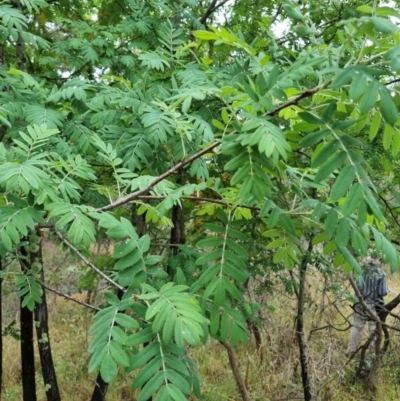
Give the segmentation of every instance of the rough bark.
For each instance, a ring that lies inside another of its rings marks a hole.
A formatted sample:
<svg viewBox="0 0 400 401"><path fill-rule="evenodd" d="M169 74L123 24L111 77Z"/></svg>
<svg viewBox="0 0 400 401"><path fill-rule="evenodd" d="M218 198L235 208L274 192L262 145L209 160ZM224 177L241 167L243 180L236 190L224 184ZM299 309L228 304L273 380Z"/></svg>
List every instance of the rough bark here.
<svg viewBox="0 0 400 401"><path fill-rule="evenodd" d="M102 378L100 374L99 372L96 381L94 390L91 399L91 401L105 401L105 398L108 387L108 385Z"/></svg>
<svg viewBox="0 0 400 401"><path fill-rule="evenodd" d="M36 393L35 370L34 352L33 331L33 313L26 307L22 307L23 298L21 298L20 317L21 343L21 355L22 377L23 401L37 401Z"/></svg>
<svg viewBox="0 0 400 401"><path fill-rule="evenodd" d="M60 401L61 399L56 376L52 354L49 331L48 318L48 312L45 291L43 287L42 301L40 304L36 304L34 311L36 330L38 345L43 381L44 381L47 401ZM39 242L39 251L31 255L31 261L35 260L41 264L42 266L40 273L40 280L44 283L44 276L42 254L42 241Z"/></svg>
<svg viewBox="0 0 400 401"><path fill-rule="evenodd" d="M229 343L225 341L220 343L225 347L227 351L230 364L238 389L240 395L243 401L251 401L250 396L248 392L240 372L235 353L230 343Z"/></svg>
<svg viewBox="0 0 400 401"><path fill-rule="evenodd" d="M21 367L22 379L23 401L36 401L37 399L36 393L35 370L33 331L33 312L26 307L21 306L24 300L22 296L20 299L20 326L21 338L20 342L21 352ZM21 256L20 261L21 269L23 273L30 269L30 259L29 254L25 247L21 247L20 252ZM29 238L22 238L22 242L29 243Z"/></svg>
<svg viewBox="0 0 400 401"><path fill-rule="evenodd" d="M306 277L309 255L312 249L312 237L309 241L308 249L303 258L300 265L300 270L298 304L296 322L296 334L298 342L300 357L301 375L303 387L304 399L306 401L311 401L312 397L311 392L309 374L309 370L307 354L307 347L304 329L304 314L305 292Z"/></svg>

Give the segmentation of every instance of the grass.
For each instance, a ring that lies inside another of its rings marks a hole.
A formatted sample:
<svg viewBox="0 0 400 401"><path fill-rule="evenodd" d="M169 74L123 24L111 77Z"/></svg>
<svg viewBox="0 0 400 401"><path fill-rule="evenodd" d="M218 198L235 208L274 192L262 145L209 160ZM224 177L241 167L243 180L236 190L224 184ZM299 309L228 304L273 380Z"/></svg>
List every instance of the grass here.
<svg viewBox="0 0 400 401"><path fill-rule="evenodd" d="M400 368L399 335L392 331L392 347L389 355L385 357L377 378L377 392L373 394L367 391L362 384L354 381L355 362L348 362L344 355L350 331L342 331L349 325L346 321L352 310L339 292L323 291L325 283L319 272L314 271L308 280L306 311L305 317L312 393L315 401L369 401L373 400L396 401L400 399ZM294 295L289 296L283 285L276 284L273 295L266 292L259 294L254 290L249 291L248 298L268 306L262 309L260 317L263 345L261 354L257 351L253 338L248 347L238 346L235 352L252 401L270 401L303 399L303 393L297 344L294 331L296 300ZM83 307L58 297L53 294L47 294L50 317L50 340L62 399L69 401L86 401L90 399L96 376L87 372L89 356L86 351L90 340L87 333L92 321L93 313ZM190 351L198 364L202 383L202 401L240 401L230 367L226 351L218 342L211 340ZM22 400L19 342L10 336L5 336L3 348L3 401L18 401ZM136 401L136 394L130 387L134 375L120 374L116 381L110 385L107 395L107 401ZM11 291L3 300L3 312L9 322L14 319L18 320L18 305ZM78 282L77 268L72 264L61 273L54 260L49 259L54 267L53 274L64 274L66 282ZM41 377L39 359L36 355L38 394L38 401L45 401L44 388ZM389 276L389 286L399 293L400 289L400 275ZM55 283L60 277L50 276L47 281ZM75 294L83 300L87 294ZM387 301L395 296L389 295Z"/></svg>

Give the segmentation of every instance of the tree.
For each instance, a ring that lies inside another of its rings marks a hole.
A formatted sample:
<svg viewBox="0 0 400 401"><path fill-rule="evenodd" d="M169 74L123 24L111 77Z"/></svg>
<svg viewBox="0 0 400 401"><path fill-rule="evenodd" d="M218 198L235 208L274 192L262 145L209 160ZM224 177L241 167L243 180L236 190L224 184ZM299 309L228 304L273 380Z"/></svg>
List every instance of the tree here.
<svg viewBox="0 0 400 401"><path fill-rule="evenodd" d="M399 261L391 236L395 232L397 199L388 199L381 187L382 172L378 164L370 163L373 158L384 160L387 171L396 170L400 136L397 128L399 96L396 76L399 52L396 8L354 2L354 7L333 3L321 10L319 2L296 5L288 1L257 6L251 15L246 15L250 3L236 1L226 25L216 22L215 13L229 5L211 0L204 8L196 1L171 2L167 0L71 3L24 0L20 5L0 4L2 26L0 114L2 141L0 148L0 184L2 191L0 222L1 255L25 261L24 247L32 246L31 235L46 229L60 246L66 247L123 295L104 294L108 305L96 314L92 330L90 371L99 370L104 383L113 382L119 369L138 372L132 386L141 389L138 400L184 400L192 391L199 395L199 379L194 361L187 356L186 345L195 346L210 336L230 347L249 341L245 321L253 314L244 296L247 280L261 271L254 262L270 257L277 269L300 269L303 278L316 252L331 258L334 267L358 275L361 270L357 259L373 246L395 270ZM23 302L31 311L40 303L43 278L31 263L17 281ZM101 230L115 243L113 271L104 272L91 262L90 251ZM154 230L169 233L171 252L156 253ZM307 374L307 359L303 345L301 353L305 399L312 399ZM290 33L278 38L274 26L279 20L289 24ZM136 215L144 215L146 229L139 235L131 205ZM302 346L301 295L299 298L298 329ZM249 31L241 32L242 19L249 18ZM182 224L190 213L194 222ZM246 388L240 390L246 400Z"/></svg>

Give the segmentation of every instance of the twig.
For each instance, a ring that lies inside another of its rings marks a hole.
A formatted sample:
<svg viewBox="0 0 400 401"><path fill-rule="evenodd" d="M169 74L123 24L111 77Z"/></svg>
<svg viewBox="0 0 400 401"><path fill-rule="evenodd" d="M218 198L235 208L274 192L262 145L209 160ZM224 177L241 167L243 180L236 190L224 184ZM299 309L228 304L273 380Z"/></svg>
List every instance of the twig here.
<svg viewBox="0 0 400 401"><path fill-rule="evenodd" d="M88 266L108 282L118 289L126 293L126 289L113 280L104 273L91 262L73 245L66 239L60 231L56 230L55 231L56 234L64 244L69 248Z"/></svg>
<svg viewBox="0 0 400 401"><path fill-rule="evenodd" d="M96 311L100 311L100 308L82 301L80 301L67 294L61 292L49 286L40 280L37 279L41 286L47 290L67 299L68 300L72 301L88 308Z"/></svg>
<svg viewBox="0 0 400 401"><path fill-rule="evenodd" d="M187 159L181 161L173 167L155 179L148 185L144 188L136 191L125 197L109 204L109 205L96 209L96 212L101 212L111 210L115 208L126 204L151 190L154 186L168 177L172 175L176 172L182 167L209 152L220 144L220 142L216 142L192 156Z"/></svg>
<svg viewBox="0 0 400 401"><path fill-rule="evenodd" d="M205 23L211 14L219 8L229 1L230 0L224 0L217 4L217 0L212 0L209 6L202 16L199 20L199 21L201 24L205 24Z"/></svg>
<svg viewBox="0 0 400 401"><path fill-rule="evenodd" d="M271 27L274 24L282 10L283 6L283 3L280 3L274 16L271 18L270 25Z"/></svg>
<svg viewBox="0 0 400 401"><path fill-rule="evenodd" d="M195 201L203 202L207 202L216 204L220 204L229 207L241 207L257 211L261 208L259 208L254 206L242 205L234 205L222 200L211 198L200 197L194 196L182 196L180 199ZM143 195L145 196L138 196L137 199L146 200L162 200L166 198L168 196L163 195L159 196Z"/></svg>
<svg viewBox="0 0 400 401"><path fill-rule="evenodd" d="M295 105L301 100L305 98L309 97L318 92L318 91L323 88L321 86L317 86L317 87L312 88L305 91L301 93L301 94L287 102L280 105L275 108L275 109L264 114L266 116L272 116L276 114L280 111L284 109L293 105Z"/></svg>

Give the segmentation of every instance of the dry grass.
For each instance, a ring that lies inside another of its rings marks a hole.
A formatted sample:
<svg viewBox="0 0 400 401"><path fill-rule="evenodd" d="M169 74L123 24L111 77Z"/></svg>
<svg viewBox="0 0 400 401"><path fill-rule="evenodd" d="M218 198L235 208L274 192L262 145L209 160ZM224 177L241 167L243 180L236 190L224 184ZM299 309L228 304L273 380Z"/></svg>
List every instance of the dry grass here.
<svg viewBox="0 0 400 401"><path fill-rule="evenodd" d="M248 297L265 305L260 315L263 344L262 356L257 351L253 339L248 347L238 346L236 352L242 374L253 400L273 401L302 399L303 394L297 344L294 331L296 308L296 295L289 296L282 285L275 285L273 296L265 292L258 296L254 290L249 291ZM354 382L352 378L355 370L354 362L349 363L344 354L350 331L338 331L347 327L352 312L348 302L332 291L323 291L325 282L319 272L314 271L308 281L306 312L305 317L312 391L315 401L369 401L373 399L360 383ZM87 349L90 339L87 334L92 321L92 313L82 307L49 294L48 299L50 318L50 337L61 396L64 401L88 401L93 391L95 376L87 373L88 358ZM190 351L198 363L202 380L203 401L240 401L231 372L225 349L214 340ZM378 376L378 389L375 395L375 400L394 401L400 400L399 335L392 332L392 351L384 360ZM3 401L18 401L22 399L20 386L21 382L19 342L7 335L4 339L3 367ZM136 401L135 393L130 389L132 375L126 378L122 372L116 382L109 385L107 401ZM8 321L17 318L18 305L11 294L3 299L4 307ZM38 392L38 401L45 401L38 356L36 355ZM389 277L389 285L395 292L400 292L400 273ZM71 267L64 274L76 276L76 268ZM392 293L387 300L394 298Z"/></svg>

